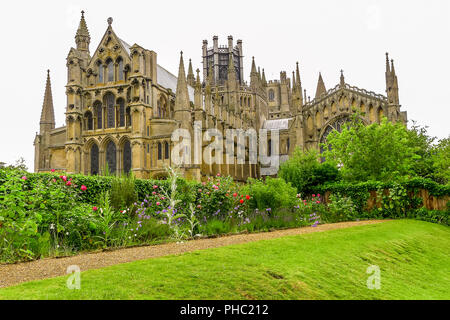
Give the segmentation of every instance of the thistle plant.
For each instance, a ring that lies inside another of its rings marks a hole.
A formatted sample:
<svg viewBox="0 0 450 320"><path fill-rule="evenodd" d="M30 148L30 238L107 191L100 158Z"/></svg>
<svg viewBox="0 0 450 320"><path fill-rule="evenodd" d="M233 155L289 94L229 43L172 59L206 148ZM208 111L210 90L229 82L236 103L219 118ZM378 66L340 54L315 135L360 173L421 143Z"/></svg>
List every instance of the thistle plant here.
<svg viewBox="0 0 450 320"><path fill-rule="evenodd" d="M183 239L184 235L177 220L186 217L186 215L181 213L177 213L176 207L182 200L176 199L177 193L177 180L180 176L179 172L175 169L171 167L167 167L166 170L168 174L168 180L170 183L170 187L169 185L170 192L161 187L161 191L168 200L169 202L169 206L167 210L163 210L161 213L165 218L161 223L167 224L173 233L174 238L178 240Z"/></svg>

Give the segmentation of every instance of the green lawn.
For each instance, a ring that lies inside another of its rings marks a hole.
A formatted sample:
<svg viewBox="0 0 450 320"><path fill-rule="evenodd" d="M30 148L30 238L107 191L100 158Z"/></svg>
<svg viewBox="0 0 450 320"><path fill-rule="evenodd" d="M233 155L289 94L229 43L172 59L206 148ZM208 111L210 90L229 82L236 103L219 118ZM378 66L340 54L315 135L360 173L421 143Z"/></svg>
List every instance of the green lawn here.
<svg viewBox="0 0 450 320"><path fill-rule="evenodd" d="M104 269L87 271L81 274L81 290L70 290L66 288L67 276L22 284L14 287L0 289L0 299L450 299L450 229L444 226L409 220L398 220L378 224L296 236L213 249L113 266ZM366 285L367 277L366 270L369 265L378 265L381 270L381 290L369 290Z"/></svg>

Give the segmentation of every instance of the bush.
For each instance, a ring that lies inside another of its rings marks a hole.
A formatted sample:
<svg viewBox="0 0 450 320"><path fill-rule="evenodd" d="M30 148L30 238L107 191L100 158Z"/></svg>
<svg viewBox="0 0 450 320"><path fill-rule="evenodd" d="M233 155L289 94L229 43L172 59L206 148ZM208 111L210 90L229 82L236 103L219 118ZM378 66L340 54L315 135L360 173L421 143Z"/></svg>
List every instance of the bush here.
<svg viewBox="0 0 450 320"><path fill-rule="evenodd" d="M265 182L264 181L250 178L247 182L247 184L242 187L241 192L246 195L251 195L249 203L251 209L256 209L263 210L270 208L273 210L277 210L281 208L292 208L295 206L296 196L297 193L295 188L281 178L272 178L268 177Z"/></svg>
<svg viewBox="0 0 450 320"><path fill-rule="evenodd" d="M111 190L110 194L111 204L113 208L117 210L122 210L131 207L137 200L137 194L135 184L135 179L132 174L128 174L123 176L119 178L113 178L111 184Z"/></svg>
<svg viewBox="0 0 450 320"><path fill-rule="evenodd" d="M317 150L313 149L305 152L297 148L290 158L280 166L279 177L283 178L286 182L290 182L297 190L297 192L305 195L313 193L315 190L316 186L321 185L327 182L339 181L339 172L336 166L331 163L320 163L318 160L320 156Z"/></svg>

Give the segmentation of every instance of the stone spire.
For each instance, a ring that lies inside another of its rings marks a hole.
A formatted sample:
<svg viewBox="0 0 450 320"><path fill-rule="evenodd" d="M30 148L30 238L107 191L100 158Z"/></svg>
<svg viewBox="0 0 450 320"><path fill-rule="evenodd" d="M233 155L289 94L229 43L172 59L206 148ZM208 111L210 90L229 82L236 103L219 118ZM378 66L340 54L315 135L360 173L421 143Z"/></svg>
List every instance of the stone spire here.
<svg viewBox="0 0 450 320"><path fill-rule="evenodd" d="M196 70L197 76L194 87L195 88L194 95L194 100L195 108L200 108L201 110L203 106L202 103L202 88L200 80L200 74L199 76L200 70L198 69Z"/></svg>
<svg viewBox="0 0 450 320"><path fill-rule="evenodd" d="M55 120L53 103L51 86L50 75L50 70L47 70L47 78L44 97L43 105L41 113L40 126L41 124L41 130L45 128L50 129L54 129L55 127Z"/></svg>
<svg viewBox="0 0 450 320"><path fill-rule="evenodd" d="M180 60L178 78L177 83L175 103L175 107L174 109L176 116L176 120L182 120L183 116L181 111L190 111L190 102L189 97L186 77L184 64L183 57L183 51L180 54Z"/></svg>
<svg viewBox="0 0 450 320"><path fill-rule="evenodd" d="M390 72L389 57L389 53L386 52L386 74L389 74Z"/></svg>
<svg viewBox="0 0 450 320"><path fill-rule="evenodd" d="M343 88L345 87L345 79L343 73L344 72L341 68L340 83L340 87Z"/></svg>
<svg viewBox="0 0 450 320"><path fill-rule="evenodd" d="M77 47L77 50L90 52L89 51L89 47L90 41L91 40L90 36L84 16L84 11L81 11L81 18L78 29L76 33L75 39Z"/></svg>
<svg viewBox="0 0 450 320"><path fill-rule="evenodd" d="M302 88L300 76L299 66L299 62L297 62L296 65L296 84L300 89L300 93L301 91L301 86Z"/></svg>
<svg viewBox="0 0 450 320"><path fill-rule="evenodd" d="M315 98L317 99L318 98L323 94L326 93L326 88L324 82L322 78L321 73L319 73L319 77L317 86Z"/></svg>
<svg viewBox="0 0 450 320"><path fill-rule="evenodd" d="M257 87L258 85L258 73L257 71L254 57L252 57L252 64L250 76L250 86L253 87Z"/></svg>
<svg viewBox="0 0 450 320"><path fill-rule="evenodd" d="M188 84L192 87L196 86L195 85L195 76L194 76L192 64L191 59L189 59L189 63L187 79Z"/></svg>
<svg viewBox="0 0 450 320"><path fill-rule="evenodd" d="M295 92L296 90L295 74L294 70L292 73L292 91Z"/></svg>
<svg viewBox="0 0 450 320"><path fill-rule="evenodd" d="M263 86L267 86L267 82L265 74L265 71L263 67L262 72L262 82Z"/></svg>

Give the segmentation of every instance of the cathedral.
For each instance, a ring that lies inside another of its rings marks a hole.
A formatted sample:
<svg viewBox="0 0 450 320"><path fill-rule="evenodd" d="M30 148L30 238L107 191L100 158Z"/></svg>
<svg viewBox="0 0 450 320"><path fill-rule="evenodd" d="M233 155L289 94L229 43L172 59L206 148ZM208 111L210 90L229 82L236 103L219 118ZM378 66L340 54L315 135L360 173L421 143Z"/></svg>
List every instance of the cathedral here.
<svg viewBox="0 0 450 320"><path fill-rule="evenodd" d="M384 117L393 122L407 123L406 111L401 111L399 102L398 83L393 61L386 55L386 95L379 94L347 84L342 71L339 85L327 90L320 73L314 99L308 98L302 86L298 62L290 78L285 71L280 72L280 79L267 81L264 70L257 67L253 57L250 75L250 83L244 82L243 53L243 44L241 39L234 44L233 37L229 36L227 45L219 45L219 38L215 36L211 47L205 39L202 46L203 68L194 71L190 60L186 74L182 52L177 77L158 64L156 52L135 44L131 46L116 35L112 27L113 20L109 17L106 31L95 52L90 55L90 36L83 11L75 37L76 48L71 48L67 57L67 74L65 126L56 129L49 70L47 77L39 131L34 139L36 172L48 172L54 169L62 171L92 175L109 173L117 175L130 172L139 178L165 178L165 167L173 165L172 152L175 145L171 138L174 131L181 128L193 132L195 124L201 124L202 131L212 127L220 132L230 129L246 130L251 129L279 132L279 153L283 162L298 147L302 149L319 148L332 130L338 130L349 121L353 112L358 112L363 122L367 124L378 122ZM245 161L240 161L235 156L233 160L210 164L205 163L184 165L180 168L186 178L200 180L216 174L229 175L238 181L244 181L249 177L257 178L277 174L277 168L269 167L249 161L249 147L233 139L230 143L235 148L245 148ZM269 137L267 149L270 157L272 141ZM202 142L201 150L205 149L209 143Z"/></svg>

